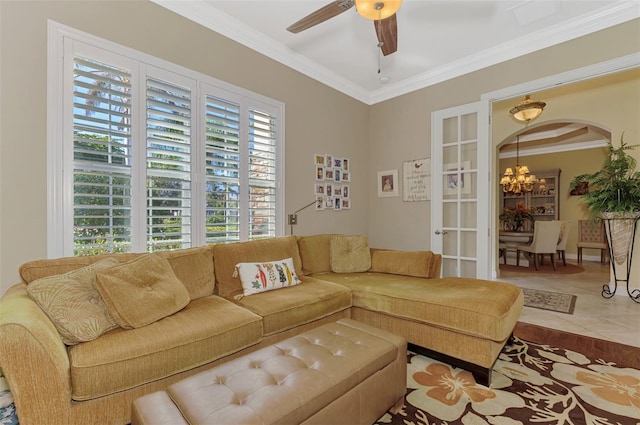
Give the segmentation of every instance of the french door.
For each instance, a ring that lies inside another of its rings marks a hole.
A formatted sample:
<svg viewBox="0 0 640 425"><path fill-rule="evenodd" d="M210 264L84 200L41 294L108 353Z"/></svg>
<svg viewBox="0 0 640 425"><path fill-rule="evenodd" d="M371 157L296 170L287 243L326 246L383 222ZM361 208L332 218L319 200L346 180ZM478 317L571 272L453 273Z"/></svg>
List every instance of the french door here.
<svg viewBox="0 0 640 425"><path fill-rule="evenodd" d="M432 221L431 250L443 254L442 276L470 277L488 279L490 256L489 218L491 213L490 202L489 125L488 100L432 112L432 184L431 217Z"/></svg>

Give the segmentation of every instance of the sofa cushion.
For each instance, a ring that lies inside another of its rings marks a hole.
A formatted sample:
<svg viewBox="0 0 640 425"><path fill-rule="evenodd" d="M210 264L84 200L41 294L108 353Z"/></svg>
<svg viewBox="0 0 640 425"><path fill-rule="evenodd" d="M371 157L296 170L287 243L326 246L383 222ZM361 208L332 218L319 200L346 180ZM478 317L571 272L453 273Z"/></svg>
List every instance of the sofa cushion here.
<svg viewBox="0 0 640 425"><path fill-rule="evenodd" d="M213 294L215 282L212 244L207 246L183 249L172 251L160 252L159 254L166 258L169 262L174 273L187 289L192 300Z"/></svg>
<svg viewBox="0 0 640 425"><path fill-rule="evenodd" d="M213 250L211 245L201 247L189 248L164 252L159 253L168 259L176 275L182 282L189 292L191 299L213 294L215 280L214 275ZM28 283L40 278L66 273L87 266L105 258L116 258L121 264L147 254L133 253L125 253L123 254L108 254L100 255L36 260L25 263L19 269L20 275L24 282Z"/></svg>
<svg viewBox="0 0 640 425"><path fill-rule="evenodd" d="M142 328L128 330L120 328L110 331L93 341L69 347L72 398L79 401L93 399L135 387L201 366L255 344L261 340L262 328L261 318L253 313L217 296L209 296L192 301L179 313L162 319Z"/></svg>
<svg viewBox="0 0 640 425"><path fill-rule="evenodd" d="M295 286L281 289L277 291L271 291L253 295L236 301L239 305L246 308L263 317L263 331L265 336L281 332L313 321L322 318L351 307L351 291L345 286L308 277L302 277L302 284Z"/></svg>
<svg viewBox="0 0 640 425"><path fill-rule="evenodd" d="M522 296L522 291L515 285L500 282L477 279L452 277L432 279L369 272L365 273L337 274L331 273L316 275L318 278L342 284L353 290L353 306L413 321L420 322L461 333L495 341L504 341L511 333L515 322L521 311L522 303L518 301Z"/></svg>
<svg viewBox="0 0 640 425"><path fill-rule="evenodd" d="M137 328L145 326L178 311L188 304L190 300L188 291L174 273L167 259L159 254L147 254L139 257L129 262L98 273L96 277L96 286L110 310L117 323L124 328Z"/></svg>
<svg viewBox="0 0 640 425"><path fill-rule="evenodd" d="M248 296L254 294L296 285L300 283L300 280L296 274L292 259L288 258L282 260L270 262L246 263L240 263L236 265L236 269L239 275L243 289L244 296Z"/></svg>
<svg viewBox="0 0 640 425"><path fill-rule="evenodd" d="M436 259L436 255L430 251L411 251L379 250L372 250L371 257L371 267L370 271L374 272L387 273L410 276L428 278L433 278L432 274L433 264Z"/></svg>
<svg viewBox="0 0 640 425"><path fill-rule="evenodd" d="M330 242L331 236L338 236L333 234L319 234L321 235L303 236L298 237L298 244L300 256L302 263L302 270L305 275L314 273L331 272Z"/></svg>
<svg viewBox="0 0 640 425"><path fill-rule="evenodd" d="M213 246L213 254L215 267L216 291L221 296L231 299L236 295L242 294L242 286L238 276L234 274L236 264L244 262L263 262L276 261L285 258L292 258L296 274L302 277L302 266L295 236L288 236L254 241L223 244L217 244Z"/></svg>
<svg viewBox="0 0 640 425"><path fill-rule="evenodd" d="M70 345L93 340L109 330L118 327L107 306L101 297L95 286L95 277L97 272L119 265L115 258L105 258L90 265L64 274L45 277L33 281L27 285L28 293L51 320L60 334L64 343Z"/></svg>
<svg viewBox="0 0 640 425"><path fill-rule="evenodd" d="M338 273L366 272L371 266L371 256L367 237L359 235L333 235L330 240L330 251L331 271Z"/></svg>

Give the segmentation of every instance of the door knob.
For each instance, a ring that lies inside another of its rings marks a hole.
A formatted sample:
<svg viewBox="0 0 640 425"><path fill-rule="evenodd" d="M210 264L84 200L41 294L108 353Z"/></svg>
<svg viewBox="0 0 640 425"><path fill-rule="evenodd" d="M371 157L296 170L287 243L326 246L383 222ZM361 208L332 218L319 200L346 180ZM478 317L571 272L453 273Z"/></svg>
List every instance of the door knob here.
<svg viewBox="0 0 640 425"><path fill-rule="evenodd" d="M439 229L435 231L435 234L438 235L443 234L441 235L446 235L447 233L447 231L440 231Z"/></svg>

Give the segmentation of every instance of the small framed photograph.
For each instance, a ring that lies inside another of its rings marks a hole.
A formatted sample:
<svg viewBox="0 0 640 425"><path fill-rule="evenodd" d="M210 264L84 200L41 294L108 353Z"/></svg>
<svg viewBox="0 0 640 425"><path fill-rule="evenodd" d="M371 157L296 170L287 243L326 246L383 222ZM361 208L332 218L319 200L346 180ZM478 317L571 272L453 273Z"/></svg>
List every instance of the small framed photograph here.
<svg viewBox="0 0 640 425"><path fill-rule="evenodd" d="M334 170L332 169L325 168L325 175L324 173L325 180L328 180L333 181L334 179Z"/></svg>
<svg viewBox="0 0 640 425"><path fill-rule="evenodd" d="M325 192L325 185L323 184L315 184L314 187L314 191L315 195L320 196L324 196Z"/></svg>
<svg viewBox="0 0 640 425"><path fill-rule="evenodd" d="M339 211L343 208L342 207L341 197L334 197L334 209L335 211Z"/></svg>
<svg viewBox="0 0 640 425"><path fill-rule="evenodd" d="M344 182L350 182L351 180L351 173L348 171L342 171L342 176L341 180Z"/></svg>
<svg viewBox="0 0 640 425"><path fill-rule="evenodd" d="M325 159L325 155L323 154L314 154L314 163L316 166L320 166L325 167L326 165Z"/></svg>
<svg viewBox="0 0 640 425"><path fill-rule="evenodd" d="M377 174L378 197L395 197L399 196L398 183L398 169L393 170L379 171Z"/></svg>
<svg viewBox="0 0 640 425"><path fill-rule="evenodd" d="M342 161L342 169L345 171L349 171L349 164L350 160L347 158L343 158Z"/></svg>
<svg viewBox="0 0 640 425"><path fill-rule="evenodd" d="M342 197L345 198L350 198L350 187L349 185L345 185L343 186L342 187Z"/></svg>
<svg viewBox="0 0 640 425"><path fill-rule="evenodd" d="M333 156L330 154L326 154L325 156L324 163L325 167L332 168L333 166Z"/></svg>
<svg viewBox="0 0 640 425"><path fill-rule="evenodd" d="M325 208L325 197L323 196L316 196L315 210L324 210Z"/></svg>
<svg viewBox="0 0 640 425"><path fill-rule="evenodd" d="M325 208L328 209L333 209L333 197L330 196L326 196L325 199Z"/></svg>
<svg viewBox="0 0 640 425"><path fill-rule="evenodd" d="M335 168L334 171L334 181L337 183L341 182L342 174L341 170L337 168Z"/></svg>
<svg viewBox="0 0 640 425"><path fill-rule="evenodd" d="M330 197L334 196L333 195L333 185L328 183L329 184L325 184L325 196Z"/></svg>
<svg viewBox="0 0 640 425"><path fill-rule="evenodd" d="M343 197L341 201L342 201L342 209L351 209L351 201L349 198L345 198Z"/></svg>
<svg viewBox="0 0 640 425"><path fill-rule="evenodd" d="M325 172L325 168L321 166L316 166L316 178L315 176L316 181L324 180Z"/></svg>
<svg viewBox="0 0 640 425"><path fill-rule="evenodd" d="M461 193L466 194L471 194L471 185L470 181L465 181L465 179L469 180L471 178L471 174L466 174L462 171L471 169L471 165L470 161L463 161L459 170L455 163L445 164L444 169L446 173L445 180L444 195L454 195L458 193L458 187Z"/></svg>
<svg viewBox="0 0 640 425"><path fill-rule="evenodd" d="M342 169L343 165L343 159L341 158L335 158L334 156L333 161L333 167L337 169Z"/></svg>
<svg viewBox="0 0 640 425"><path fill-rule="evenodd" d="M343 196L342 193L342 187L337 185L333 187L333 195L336 196Z"/></svg>

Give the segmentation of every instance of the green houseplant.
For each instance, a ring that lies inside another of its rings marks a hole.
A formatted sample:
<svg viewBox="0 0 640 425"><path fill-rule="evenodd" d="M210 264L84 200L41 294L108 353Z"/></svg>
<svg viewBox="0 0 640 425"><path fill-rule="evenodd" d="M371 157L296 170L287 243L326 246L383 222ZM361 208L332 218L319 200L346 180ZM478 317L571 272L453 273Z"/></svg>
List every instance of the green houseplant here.
<svg viewBox="0 0 640 425"><path fill-rule="evenodd" d="M640 145L627 145L622 136L619 147L614 147L611 141L607 141L608 153L601 169L593 173L584 174L574 177L570 184L572 189L576 190L586 185L589 189L580 195L590 213L590 217L594 219L605 218L603 214L610 216L625 216L640 212L640 171L635 171L637 160L626 152L640 146Z"/></svg>

